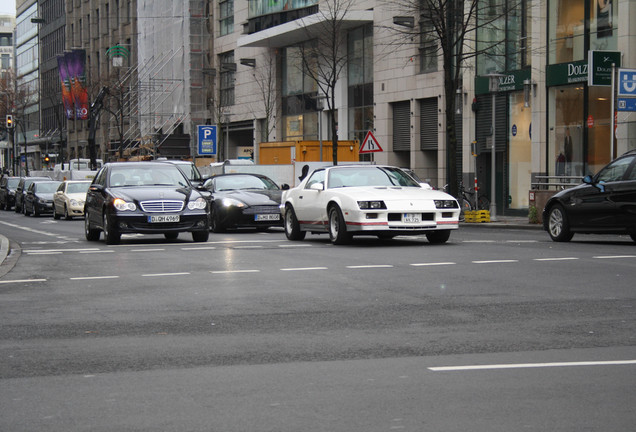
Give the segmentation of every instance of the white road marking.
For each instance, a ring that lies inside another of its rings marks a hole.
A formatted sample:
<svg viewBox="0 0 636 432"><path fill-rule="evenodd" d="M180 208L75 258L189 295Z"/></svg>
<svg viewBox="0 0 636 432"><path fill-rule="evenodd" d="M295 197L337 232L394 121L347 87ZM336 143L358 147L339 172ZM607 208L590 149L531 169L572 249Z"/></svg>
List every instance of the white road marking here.
<svg viewBox="0 0 636 432"><path fill-rule="evenodd" d="M465 240L461 242L464 243L494 243L497 241L493 240Z"/></svg>
<svg viewBox="0 0 636 432"><path fill-rule="evenodd" d="M538 243L538 241L536 240L506 240L505 243Z"/></svg>
<svg viewBox="0 0 636 432"><path fill-rule="evenodd" d="M97 250L93 251L86 251L78 252L81 254L88 254L105 253L114 253L114 250Z"/></svg>
<svg viewBox="0 0 636 432"><path fill-rule="evenodd" d="M114 279L119 278L119 276L113 275L111 276L94 276L78 277L74 277L68 278L71 280L90 280L109 279Z"/></svg>
<svg viewBox="0 0 636 432"><path fill-rule="evenodd" d="M414 266L437 266L452 265L456 265L456 263L454 262L432 262L430 263L414 263L409 265Z"/></svg>
<svg viewBox="0 0 636 432"><path fill-rule="evenodd" d="M353 265L351 266L346 266L346 268L351 269L358 269L377 268L392 268L395 266L391 265Z"/></svg>
<svg viewBox="0 0 636 432"><path fill-rule="evenodd" d="M39 252L73 252L94 251L99 251L99 249L97 248L72 248L68 249L25 249L22 251L26 253Z"/></svg>
<svg viewBox="0 0 636 432"><path fill-rule="evenodd" d="M0 221L0 223L4 224L11 227L20 229L34 233L48 236L53 237L59 237L59 234L57 234L45 231L38 230L7 222L4 221Z"/></svg>
<svg viewBox="0 0 636 432"><path fill-rule="evenodd" d="M62 252L60 251L50 251L38 252L34 251L32 252L27 252L27 255L47 255L62 254Z"/></svg>
<svg viewBox="0 0 636 432"><path fill-rule="evenodd" d="M306 267L304 268L282 268L279 270L284 271L302 271L321 270L326 270L329 268L325 267Z"/></svg>
<svg viewBox="0 0 636 432"><path fill-rule="evenodd" d="M580 258L574 257L558 257L556 258L537 258L533 260L536 261L558 261L573 260L577 260Z"/></svg>
<svg viewBox="0 0 636 432"><path fill-rule="evenodd" d="M477 264L487 264L506 263L511 263L520 262L517 260L484 260L482 261L472 261L472 263Z"/></svg>
<svg viewBox="0 0 636 432"><path fill-rule="evenodd" d="M132 249L128 251L130 252L148 252L161 251L165 251L165 248L147 248L143 249Z"/></svg>
<svg viewBox="0 0 636 432"><path fill-rule="evenodd" d="M169 276L173 276L190 275L190 272L178 272L174 273L167 273L147 274L142 274L142 277L158 277Z"/></svg>
<svg viewBox="0 0 636 432"><path fill-rule="evenodd" d="M444 371L457 371L480 370L518 369L527 368L538 368L561 367L592 366L630 365L636 364L636 360L621 360L617 361L595 361L573 362L536 363L503 364L479 365L454 366L434 367L429 367L428 369L435 372Z"/></svg>
<svg viewBox="0 0 636 432"><path fill-rule="evenodd" d="M636 255L617 255L613 256L595 256L592 258L597 259L613 259L632 258L636 258Z"/></svg>
<svg viewBox="0 0 636 432"><path fill-rule="evenodd" d="M260 249L264 247L260 245L246 245L244 246L236 246L235 249Z"/></svg>
<svg viewBox="0 0 636 432"><path fill-rule="evenodd" d="M278 246L282 248L291 248L306 247L310 247L313 245L305 244L282 244Z"/></svg>
<svg viewBox="0 0 636 432"><path fill-rule="evenodd" d="M215 274L222 274L241 273L255 273L260 272L260 270L254 269L248 269L244 270L224 270L214 271L210 271L210 273Z"/></svg>
<svg viewBox="0 0 636 432"><path fill-rule="evenodd" d="M38 282L45 282L48 280L46 279L23 279L21 280L12 280L0 281L0 284L21 283Z"/></svg>
<svg viewBox="0 0 636 432"><path fill-rule="evenodd" d="M209 246L211 247L182 247L181 250L188 251L207 250L214 250L217 248L213 246Z"/></svg>

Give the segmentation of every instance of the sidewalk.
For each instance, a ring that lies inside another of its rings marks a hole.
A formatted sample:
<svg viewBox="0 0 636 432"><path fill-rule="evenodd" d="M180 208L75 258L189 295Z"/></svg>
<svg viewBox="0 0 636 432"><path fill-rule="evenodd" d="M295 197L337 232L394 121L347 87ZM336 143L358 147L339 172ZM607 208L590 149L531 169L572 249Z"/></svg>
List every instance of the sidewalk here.
<svg viewBox="0 0 636 432"><path fill-rule="evenodd" d="M529 223L528 217L514 216L497 216L497 221L477 223L471 223L461 222L459 227L479 227L484 228L515 229L530 229L543 230L543 224L533 224Z"/></svg>

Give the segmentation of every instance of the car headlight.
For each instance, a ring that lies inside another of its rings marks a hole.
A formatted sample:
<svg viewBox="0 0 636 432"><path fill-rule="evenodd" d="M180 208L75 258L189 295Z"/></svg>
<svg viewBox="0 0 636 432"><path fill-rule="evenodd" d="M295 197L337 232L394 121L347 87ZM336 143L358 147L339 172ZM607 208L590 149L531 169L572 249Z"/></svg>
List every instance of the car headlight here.
<svg viewBox="0 0 636 432"><path fill-rule="evenodd" d="M384 202L382 201L358 201L358 205L360 209L385 209L387 208Z"/></svg>
<svg viewBox="0 0 636 432"><path fill-rule="evenodd" d="M242 202L236 199L230 198L225 198L221 201L223 206L228 207L234 206L237 207L242 208L246 206L245 203Z"/></svg>
<svg viewBox="0 0 636 432"><path fill-rule="evenodd" d="M434 200L436 208L459 208L458 204L456 200Z"/></svg>
<svg viewBox="0 0 636 432"><path fill-rule="evenodd" d="M126 201L120 198L116 198L113 202L113 206L119 211L135 211L137 207L134 203L130 202L126 202Z"/></svg>
<svg viewBox="0 0 636 432"><path fill-rule="evenodd" d="M71 206L73 206L75 207L83 205L83 202L79 201L75 199L71 199L70 202Z"/></svg>
<svg viewBox="0 0 636 432"><path fill-rule="evenodd" d="M207 205L207 201L204 198L200 197L194 201L190 201L188 204L188 209L192 210L199 209L205 209Z"/></svg>

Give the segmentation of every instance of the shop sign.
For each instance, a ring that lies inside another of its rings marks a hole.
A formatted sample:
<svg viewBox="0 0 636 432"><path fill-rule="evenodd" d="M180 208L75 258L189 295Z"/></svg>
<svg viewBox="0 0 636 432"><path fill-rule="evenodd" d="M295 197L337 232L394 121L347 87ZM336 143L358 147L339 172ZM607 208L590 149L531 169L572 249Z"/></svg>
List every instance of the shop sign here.
<svg viewBox="0 0 636 432"><path fill-rule="evenodd" d="M625 111L632 112L636 111L636 98L618 98L617 101L617 111Z"/></svg>
<svg viewBox="0 0 636 432"><path fill-rule="evenodd" d="M564 63L560 64L548 65L546 69L546 85L551 86L564 85L582 82L586 82L588 79L588 63L585 61L576 61L574 62Z"/></svg>
<svg viewBox="0 0 636 432"><path fill-rule="evenodd" d="M594 125L594 120L592 115L589 115L587 119L587 126L588 128L592 128Z"/></svg>
<svg viewBox="0 0 636 432"><path fill-rule="evenodd" d="M498 88L498 92L517 91L523 90L524 81L531 78L530 69L526 70L520 70L505 72L503 72L501 77L499 77ZM475 79L475 94L478 95L490 93L489 85L491 79L487 76L477 76Z"/></svg>
<svg viewBox="0 0 636 432"><path fill-rule="evenodd" d="M588 51L588 85L593 86L612 86L612 64L617 68L620 67L621 53L618 51Z"/></svg>

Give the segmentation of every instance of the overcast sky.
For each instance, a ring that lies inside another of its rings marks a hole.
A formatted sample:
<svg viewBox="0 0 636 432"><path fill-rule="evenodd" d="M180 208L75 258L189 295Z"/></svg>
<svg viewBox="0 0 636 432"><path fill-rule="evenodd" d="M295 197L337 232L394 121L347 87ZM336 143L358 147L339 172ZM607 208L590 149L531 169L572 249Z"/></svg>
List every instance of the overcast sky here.
<svg viewBox="0 0 636 432"><path fill-rule="evenodd" d="M16 9L15 0L0 0L0 15L14 15L14 17L16 13Z"/></svg>

